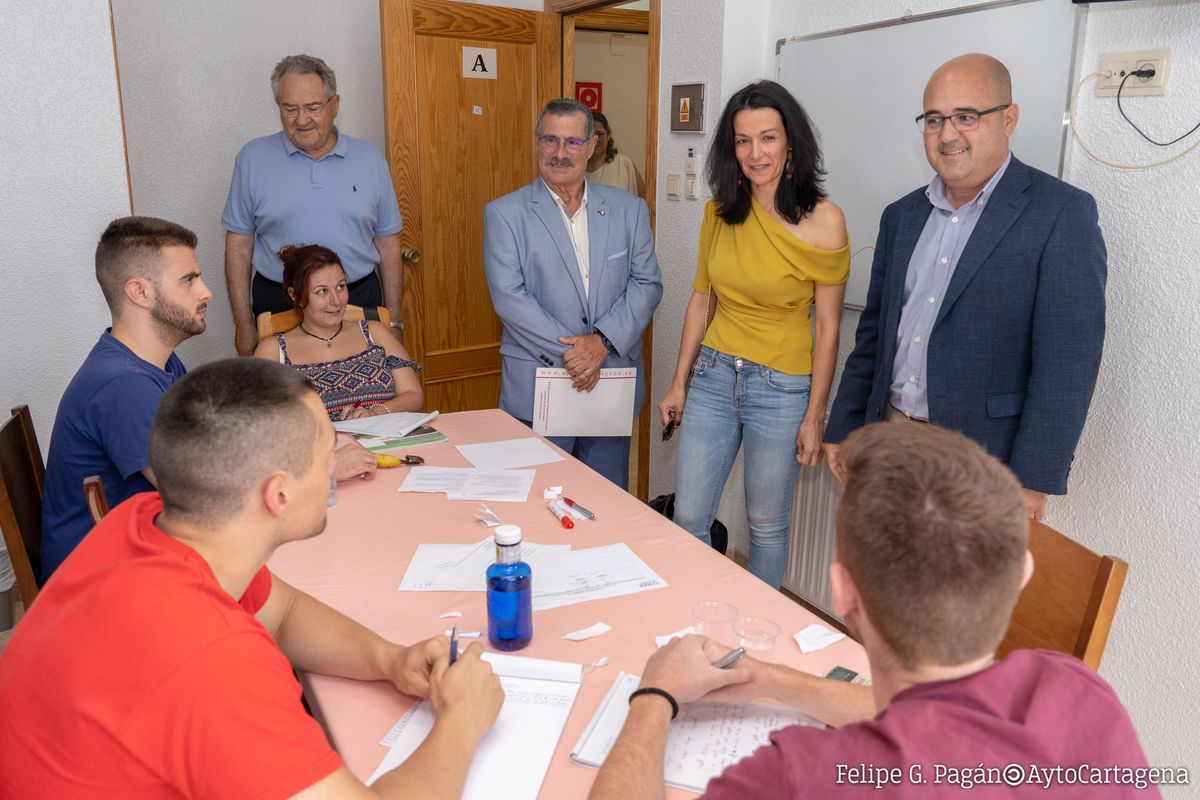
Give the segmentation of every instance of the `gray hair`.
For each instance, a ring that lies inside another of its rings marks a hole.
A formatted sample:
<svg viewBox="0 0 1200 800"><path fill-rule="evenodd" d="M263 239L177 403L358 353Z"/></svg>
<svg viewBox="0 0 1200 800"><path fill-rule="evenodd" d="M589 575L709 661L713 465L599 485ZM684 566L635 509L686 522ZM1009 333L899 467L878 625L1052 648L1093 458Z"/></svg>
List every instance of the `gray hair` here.
<svg viewBox="0 0 1200 800"><path fill-rule="evenodd" d="M334 72L322 59L305 54L285 56L273 69L270 80L273 96L277 101L279 94L279 85L283 76L288 73L305 74L315 74L321 79L327 100L337 95L336 77Z"/></svg>
<svg viewBox="0 0 1200 800"><path fill-rule="evenodd" d="M535 133L540 134L542 130L542 124L545 117L550 116L570 116L581 113L585 119L585 139L591 138L594 134L594 122L590 109L579 101L569 98L560 98L549 101L540 112L535 129Z"/></svg>

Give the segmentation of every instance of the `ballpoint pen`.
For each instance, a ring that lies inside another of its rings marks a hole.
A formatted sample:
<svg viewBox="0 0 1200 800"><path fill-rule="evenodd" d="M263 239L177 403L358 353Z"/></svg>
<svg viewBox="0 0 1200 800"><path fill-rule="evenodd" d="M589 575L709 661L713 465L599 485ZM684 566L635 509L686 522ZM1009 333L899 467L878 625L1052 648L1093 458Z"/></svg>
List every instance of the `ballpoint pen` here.
<svg viewBox="0 0 1200 800"><path fill-rule="evenodd" d="M568 513L561 509L554 500L547 502L547 507L559 521L563 528L571 530L574 526L574 522Z"/></svg>
<svg viewBox="0 0 1200 800"><path fill-rule="evenodd" d="M731 651L711 665L718 669L726 669L731 667L739 661L744 656L746 651L744 647L740 647Z"/></svg>
<svg viewBox="0 0 1200 800"><path fill-rule="evenodd" d="M563 497L563 500L566 504L575 509L591 520L595 520L596 516L594 513L571 499L567 497Z"/></svg>
<svg viewBox="0 0 1200 800"><path fill-rule="evenodd" d="M458 639L457 626L455 625L452 629L450 640L450 647L449 664L452 665L456 662L458 655Z"/></svg>

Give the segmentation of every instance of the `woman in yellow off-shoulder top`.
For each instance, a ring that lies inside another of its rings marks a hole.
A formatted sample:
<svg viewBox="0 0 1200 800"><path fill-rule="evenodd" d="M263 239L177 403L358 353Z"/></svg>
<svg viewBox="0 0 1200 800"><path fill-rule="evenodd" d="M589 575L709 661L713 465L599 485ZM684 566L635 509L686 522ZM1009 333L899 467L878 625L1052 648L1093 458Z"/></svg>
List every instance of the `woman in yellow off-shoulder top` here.
<svg viewBox="0 0 1200 800"><path fill-rule="evenodd" d="M705 174L714 196L705 207L696 273L684 320L679 356L671 388L658 406L664 426L673 416L679 427L679 450L676 461L675 522L706 542L722 492L740 446L745 445L745 492L750 535L749 570L775 588L780 584L787 562L790 505L800 464L815 467L819 462L825 414L836 361L844 288L849 272L849 249L842 211L824 197L820 151L808 116L786 89L771 81L760 81L738 91L725 106L708 157Z"/></svg>

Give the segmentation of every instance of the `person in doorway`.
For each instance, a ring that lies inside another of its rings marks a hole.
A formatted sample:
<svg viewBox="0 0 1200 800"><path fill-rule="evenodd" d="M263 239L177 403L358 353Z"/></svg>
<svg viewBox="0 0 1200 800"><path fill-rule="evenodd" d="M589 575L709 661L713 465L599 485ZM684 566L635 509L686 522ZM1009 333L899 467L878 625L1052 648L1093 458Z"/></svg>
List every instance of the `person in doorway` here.
<svg viewBox="0 0 1200 800"><path fill-rule="evenodd" d="M620 188L639 196L644 195L645 187L643 179L634 162L629 157L618 152L607 118L599 111L592 111L596 140L596 145L587 165L587 179L594 184L602 184Z"/></svg>
<svg viewBox="0 0 1200 800"><path fill-rule="evenodd" d="M591 114L580 102L564 98L550 101L541 111L534 131L540 176L532 183L486 205L484 219L484 265L493 305L503 324L500 408L528 423L533 420L535 378L538 367L565 367L577 391L591 391L599 381L601 368L636 368L635 402L630 422L640 409L643 395L642 336L662 296L662 283L645 201L626 192L586 181L585 169L596 145ZM625 490L628 483L630 436L550 437L553 442Z"/></svg>

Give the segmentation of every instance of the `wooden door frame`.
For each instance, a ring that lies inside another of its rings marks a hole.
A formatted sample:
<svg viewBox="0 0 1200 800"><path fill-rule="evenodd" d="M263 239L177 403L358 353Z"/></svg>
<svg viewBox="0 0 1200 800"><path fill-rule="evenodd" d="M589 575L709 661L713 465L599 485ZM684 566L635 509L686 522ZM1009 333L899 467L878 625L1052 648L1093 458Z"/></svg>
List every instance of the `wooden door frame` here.
<svg viewBox="0 0 1200 800"><path fill-rule="evenodd" d="M661 38L661 0L649 0L648 23L646 33L648 38L647 89L646 103L645 198L648 208L652 236L656 230L656 195L660 42ZM574 97L574 33L578 16L618 4L622 0L545 0L545 11L562 15L562 81L563 97ZM652 392L653 324L652 319L643 335L643 364L645 373L643 407L637 421L638 457L637 485L634 494L643 501L648 500L649 478L650 422L653 412ZM592 16L600 24L603 13Z"/></svg>

